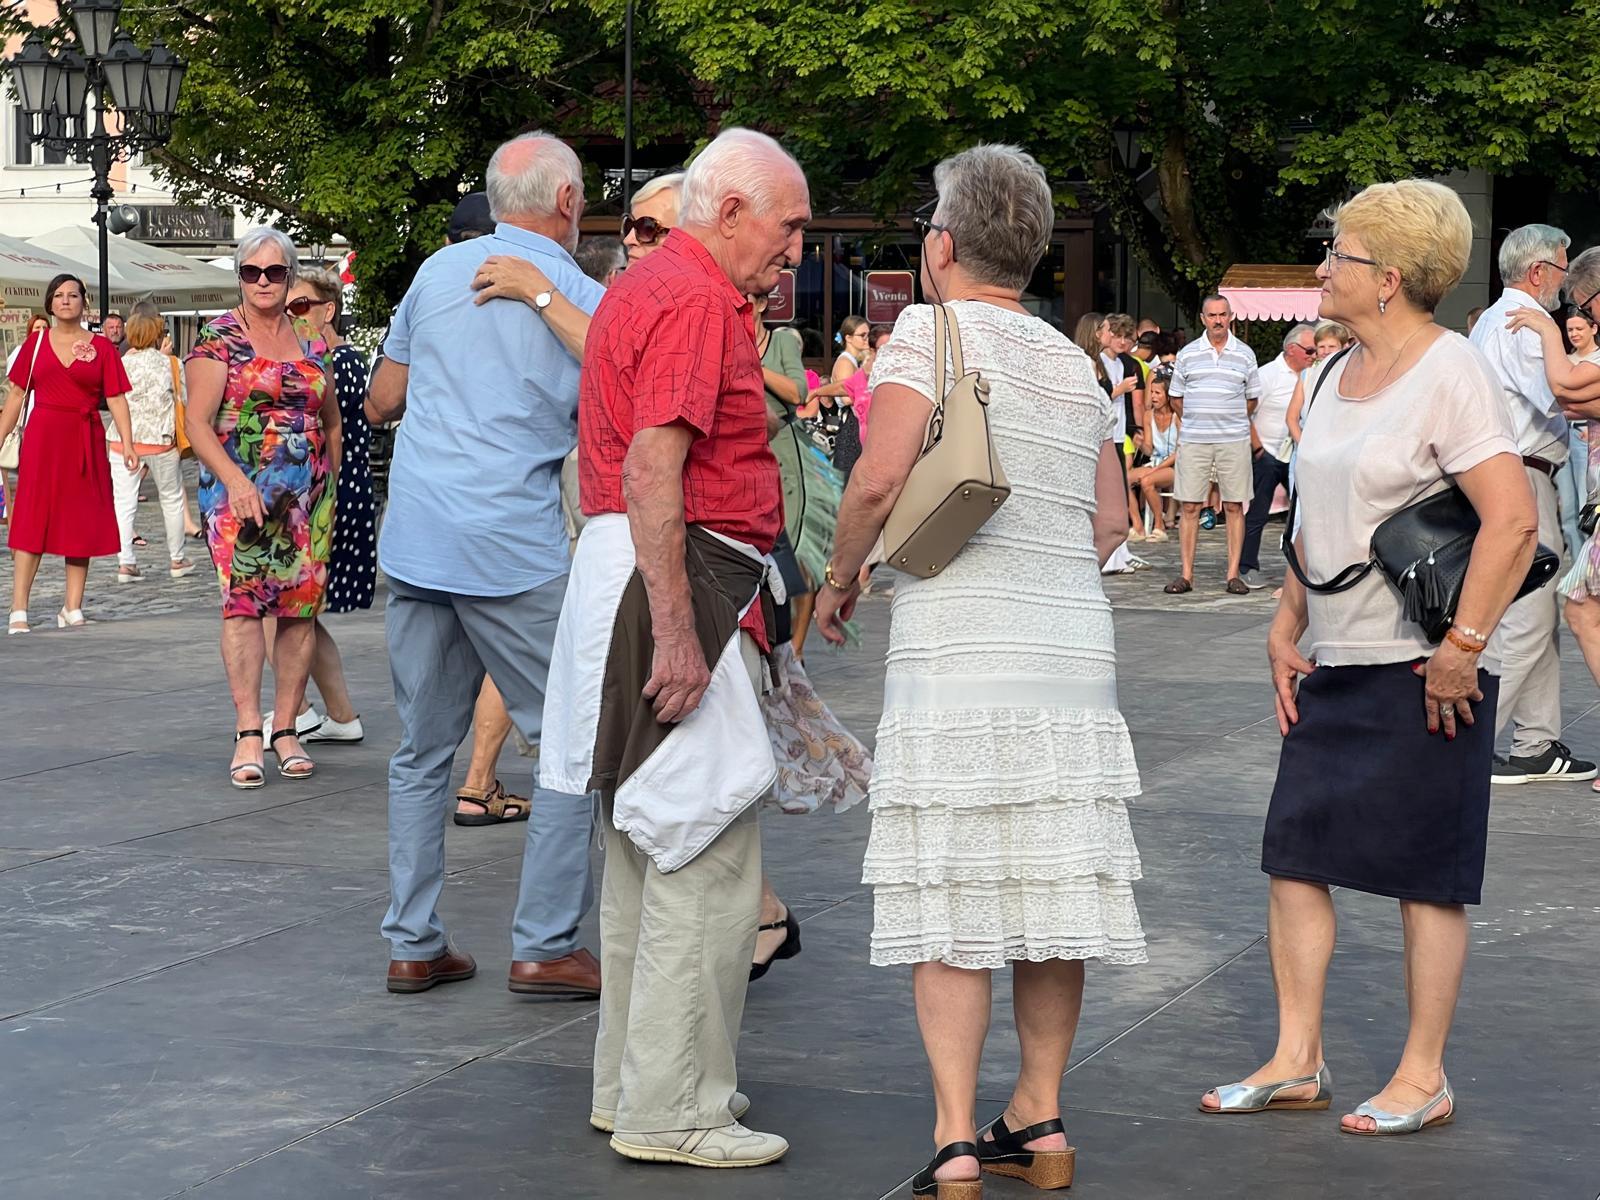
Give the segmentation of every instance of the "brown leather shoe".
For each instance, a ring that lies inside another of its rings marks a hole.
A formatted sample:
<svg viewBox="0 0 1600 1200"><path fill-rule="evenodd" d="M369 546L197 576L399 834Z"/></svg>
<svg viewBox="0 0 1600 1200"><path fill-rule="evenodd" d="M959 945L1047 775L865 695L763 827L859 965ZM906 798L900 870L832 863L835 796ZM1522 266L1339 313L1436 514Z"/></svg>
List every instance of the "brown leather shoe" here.
<svg viewBox="0 0 1600 1200"><path fill-rule="evenodd" d="M387 990L394 993L416 993L428 990L439 984L469 979L477 973L475 961L470 954L447 948L441 955L431 960L416 961L392 959L388 969Z"/></svg>
<svg viewBox="0 0 1600 1200"><path fill-rule="evenodd" d="M584 998L597 998L601 989L600 963L588 950L579 948L573 954L551 961L513 961L509 972L508 989L514 993Z"/></svg>

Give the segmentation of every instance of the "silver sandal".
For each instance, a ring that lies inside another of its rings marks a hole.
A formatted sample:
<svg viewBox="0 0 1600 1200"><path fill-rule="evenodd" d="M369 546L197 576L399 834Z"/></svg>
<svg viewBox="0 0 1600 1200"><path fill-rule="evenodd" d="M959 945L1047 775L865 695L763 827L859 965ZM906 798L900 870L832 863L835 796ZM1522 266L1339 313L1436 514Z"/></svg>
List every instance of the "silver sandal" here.
<svg viewBox="0 0 1600 1200"><path fill-rule="evenodd" d="M1340 1125L1341 1132L1358 1136L1390 1136L1414 1134L1427 1128L1452 1122L1455 1115L1455 1097L1447 1079L1442 1089L1419 1108L1408 1113L1396 1114L1377 1108L1369 1101L1358 1106L1353 1115L1373 1118L1377 1127L1373 1130L1358 1129ZM1449 1110L1445 1115L1436 1117L1429 1115L1442 1104L1448 1102Z"/></svg>
<svg viewBox="0 0 1600 1200"><path fill-rule="evenodd" d="M1324 1110L1330 1107L1332 1094L1331 1073L1324 1062L1314 1075L1257 1085L1238 1083L1223 1085L1210 1089L1218 1096L1219 1104L1216 1109L1200 1104L1200 1111L1212 1115L1232 1115L1251 1114L1271 1110L1289 1110L1293 1111ZM1312 1083L1318 1084L1318 1090L1312 1098L1278 1099L1278 1093Z"/></svg>

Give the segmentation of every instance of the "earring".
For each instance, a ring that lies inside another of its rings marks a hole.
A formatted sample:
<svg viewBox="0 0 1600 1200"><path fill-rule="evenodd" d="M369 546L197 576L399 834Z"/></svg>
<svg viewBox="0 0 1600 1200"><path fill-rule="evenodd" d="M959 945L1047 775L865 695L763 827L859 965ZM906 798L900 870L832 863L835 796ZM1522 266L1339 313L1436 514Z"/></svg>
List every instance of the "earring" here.
<svg viewBox="0 0 1600 1200"><path fill-rule="evenodd" d="M1381 316L1386 313L1387 301L1381 298L1378 303L1378 308Z"/></svg>

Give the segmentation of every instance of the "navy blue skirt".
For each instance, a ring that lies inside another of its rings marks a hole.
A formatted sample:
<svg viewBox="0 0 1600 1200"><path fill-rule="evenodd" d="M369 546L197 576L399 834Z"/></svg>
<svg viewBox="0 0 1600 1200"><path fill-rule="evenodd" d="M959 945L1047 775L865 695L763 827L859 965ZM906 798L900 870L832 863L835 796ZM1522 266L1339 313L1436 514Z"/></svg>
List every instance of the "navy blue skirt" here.
<svg viewBox="0 0 1600 1200"><path fill-rule="evenodd" d="M1474 725L1459 725L1455 740L1427 732L1424 683L1408 662L1373 666L1319 667L1301 681L1298 697L1299 721L1285 738L1263 838L1262 868L1268 875L1344 887L1405 900L1466 904L1479 904L1485 859L1498 677L1480 669L1478 683L1486 699L1473 705Z"/></svg>

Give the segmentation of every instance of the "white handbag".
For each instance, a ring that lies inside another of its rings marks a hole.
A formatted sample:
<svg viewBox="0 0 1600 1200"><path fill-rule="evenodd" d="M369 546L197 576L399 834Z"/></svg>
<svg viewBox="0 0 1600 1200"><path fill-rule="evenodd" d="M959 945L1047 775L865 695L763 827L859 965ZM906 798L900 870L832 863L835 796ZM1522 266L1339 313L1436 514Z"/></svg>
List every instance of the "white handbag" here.
<svg viewBox="0 0 1600 1200"><path fill-rule="evenodd" d="M19 467L22 435L28 418L31 395L31 383L39 352L44 340L49 336L47 330L41 330L30 362L26 386L17 425L0 444L0 469L15 470Z"/></svg>

